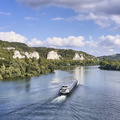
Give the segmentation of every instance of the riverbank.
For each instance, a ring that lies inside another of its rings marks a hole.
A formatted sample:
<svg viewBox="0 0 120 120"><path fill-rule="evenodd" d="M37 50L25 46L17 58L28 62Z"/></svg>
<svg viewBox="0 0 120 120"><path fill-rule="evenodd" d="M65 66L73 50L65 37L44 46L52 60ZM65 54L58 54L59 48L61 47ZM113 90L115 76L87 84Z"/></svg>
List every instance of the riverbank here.
<svg viewBox="0 0 120 120"><path fill-rule="evenodd" d="M40 62L39 60L33 59L29 59L25 58L27 59L14 59L10 61L10 62L6 64L7 63L3 63L0 69L0 80L2 80L12 78L16 78L20 77L22 78L26 77L37 76L41 74L44 74L54 72L54 68L53 67L50 63L46 62Z"/></svg>
<svg viewBox="0 0 120 120"><path fill-rule="evenodd" d="M13 78L17 78L22 77L20 78L35 76L40 76L38 75L54 72L54 70L60 69L64 69L67 68L67 69L74 66L82 66L93 65L97 65L98 63L98 61L96 60L86 60L88 61L84 60L83 61L77 60L54 60L38 59L38 60L34 58L30 59L27 58L23 59L13 59L6 62L6 61L1 62L0 75L0 80L8 79Z"/></svg>

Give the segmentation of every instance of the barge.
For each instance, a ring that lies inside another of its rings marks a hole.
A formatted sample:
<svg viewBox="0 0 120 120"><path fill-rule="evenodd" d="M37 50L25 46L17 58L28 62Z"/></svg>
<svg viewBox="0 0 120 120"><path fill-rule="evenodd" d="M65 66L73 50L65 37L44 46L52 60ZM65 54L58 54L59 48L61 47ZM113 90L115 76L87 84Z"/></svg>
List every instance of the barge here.
<svg viewBox="0 0 120 120"><path fill-rule="evenodd" d="M77 80L74 80L70 81L71 82L67 85L63 85L60 89L60 91L59 91L61 95L65 95L70 94L77 85L78 81Z"/></svg>

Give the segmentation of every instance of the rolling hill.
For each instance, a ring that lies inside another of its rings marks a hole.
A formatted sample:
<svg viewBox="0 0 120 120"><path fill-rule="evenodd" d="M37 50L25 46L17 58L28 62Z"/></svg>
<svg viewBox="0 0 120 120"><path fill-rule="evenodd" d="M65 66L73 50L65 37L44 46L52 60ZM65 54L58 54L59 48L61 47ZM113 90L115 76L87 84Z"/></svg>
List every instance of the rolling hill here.
<svg viewBox="0 0 120 120"><path fill-rule="evenodd" d="M112 60L112 61L116 60L120 60L120 54L113 54L115 55L102 56L101 56L97 58L101 60L105 59Z"/></svg>
<svg viewBox="0 0 120 120"><path fill-rule="evenodd" d="M7 59L8 59L13 57L15 49L16 50L22 52L33 52L35 51L39 53L40 57L45 59L47 58L47 54L51 51L54 51L61 56L62 59L66 59L71 60L73 59L76 53L78 53L78 54L83 56L85 60L97 60L97 58L92 55L86 53L81 51L77 51L70 49L56 49L52 48L40 47L29 47L25 44L23 43L13 42L9 42L0 40L0 58Z"/></svg>

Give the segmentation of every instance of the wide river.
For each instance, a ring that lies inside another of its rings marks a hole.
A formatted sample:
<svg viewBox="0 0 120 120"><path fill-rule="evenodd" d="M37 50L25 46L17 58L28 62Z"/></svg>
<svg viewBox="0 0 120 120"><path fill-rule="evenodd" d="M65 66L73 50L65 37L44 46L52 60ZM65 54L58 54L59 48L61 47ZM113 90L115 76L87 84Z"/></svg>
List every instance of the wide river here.
<svg viewBox="0 0 120 120"><path fill-rule="evenodd" d="M120 72L118 71L113 71L101 70L96 66L86 66L84 67L77 67L67 70L57 70L53 73L43 75L24 79L8 80L4 81L0 81L0 120L120 120ZM70 96L66 96L64 95L60 96L59 93L60 86L66 84L73 78L77 79L79 84Z"/></svg>

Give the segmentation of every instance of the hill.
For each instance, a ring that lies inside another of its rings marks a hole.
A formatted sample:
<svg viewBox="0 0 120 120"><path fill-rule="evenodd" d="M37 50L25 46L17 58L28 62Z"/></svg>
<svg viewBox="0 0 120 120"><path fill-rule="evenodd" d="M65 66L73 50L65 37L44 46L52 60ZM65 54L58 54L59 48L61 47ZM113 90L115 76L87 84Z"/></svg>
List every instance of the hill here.
<svg viewBox="0 0 120 120"><path fill-rule="evenodd" d="M120 54L113 54L115 55L102 56L98 57L99 61L100 60L106 59L114 61L115 60L120 60Z"/></svg>
<svg viewBox="0 0 120 120"><path fill-rule="evenodd" d="M20 54L23 54L23 52L28 52L28 53L36 51L37 52L38 52L40 57L46 59L47 59L47 56L50 51L54 51L58 53L57 54L61 56L62 60L63 59L73 60L73 57L74 59L76 52L79 56L84 57L84 60L97 60L97 58L91 55L81 51L77 51L70 49L56 49L52 48L40 47L29 47L25 44L23 43L13 42L9 42L0 40L0 58L3 59L1 58L6 59L12 59L14 54L15 49L16 50L22 53Z"/></svg>
<svg viewBox="0 0 120 120"><path fill-rule="evenodd" d="M19 50L17 51L26 52L24 51L30 52L34 51L34 49L30 47L29 48L26 44L22 43L14 42L9 42L0 40L0 58L3 59L8 59L12 58L14 54L14 50Z"/></svg>
<svg viewBox="0 0 120 120"><path fill-rule="evenodd" d="M25 44L24 43L10 42L0 40L0 80L2 79L6 79L19 77L34 76L46 73L52 72L56 69L59 69L65 67L77 65L95 65L99 63L98 58L95 57L91 55L81 51L77 51L69 49L58 49L42 47L29 47Z"/></svg>
<svg viewBox="0 0 120 120"><path fill-rule="evenodd" d="M75 57L75 53L79 53L77 54L84 56L84 59L87 60L96 60L98 59L94 56L81 51L77 51L70 49L56 49L52 48L40 47L34 47L34 50L38 52L40 55L40 57L42 57L46 59L48 54L50 51L54 51L58 53L58 55L59 55L64 59L70 59L68 60L72 59L71 60Z"/></svg>
<svg viewBox="0 0 120 120"><path fill-rule="evenodd" d="M4 41L0 40L0 47L13 47L18 50L23 51L33 51L34 49L30 47L29 47L25 44L24 43L12 42Z"/></svg>

